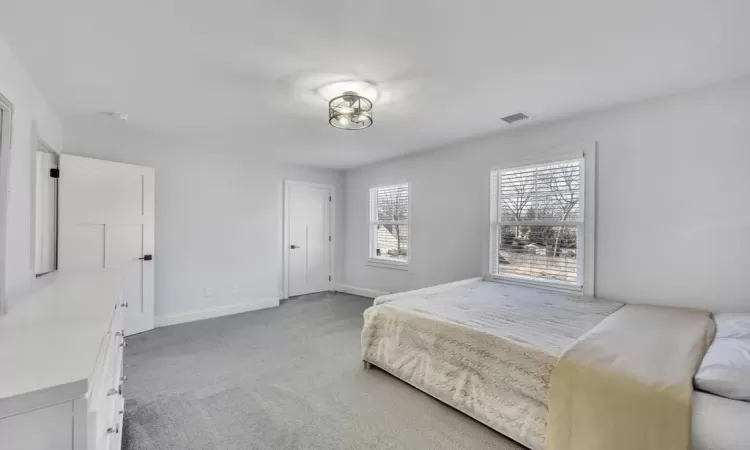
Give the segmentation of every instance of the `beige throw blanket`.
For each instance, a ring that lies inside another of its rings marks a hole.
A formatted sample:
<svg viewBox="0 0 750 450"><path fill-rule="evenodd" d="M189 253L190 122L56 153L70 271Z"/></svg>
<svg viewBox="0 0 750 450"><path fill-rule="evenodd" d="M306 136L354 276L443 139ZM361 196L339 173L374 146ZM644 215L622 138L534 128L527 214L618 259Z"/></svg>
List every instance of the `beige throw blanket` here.
<svg viewBox="0 0 750 450"><path fill-rule="evenodd" d="M694 310L638 305L626 305L603 321L564 352L552 373L549 401L550 405L546 442L546 450L686 450L690 448L691 422L692 379L715 333L715 325L708 312Z"/></svg>

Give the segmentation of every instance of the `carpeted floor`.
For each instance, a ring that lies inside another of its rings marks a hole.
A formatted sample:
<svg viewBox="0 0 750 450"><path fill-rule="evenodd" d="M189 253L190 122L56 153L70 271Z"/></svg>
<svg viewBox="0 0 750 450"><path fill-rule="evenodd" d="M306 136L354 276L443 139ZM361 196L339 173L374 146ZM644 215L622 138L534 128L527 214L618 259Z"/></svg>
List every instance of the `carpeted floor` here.
<svg viewBox="0 0 750 450"><path fill-rule="evenodd" d="M360 356L360 334L363 312L372 300L345 294L324 293L296 298L285 302L278 308L161 328L129 338L124 369L128 379L125 389L126 405L123 448L127 450L288 449L523 449L519 445L378 369L363 370Z"/></svg>

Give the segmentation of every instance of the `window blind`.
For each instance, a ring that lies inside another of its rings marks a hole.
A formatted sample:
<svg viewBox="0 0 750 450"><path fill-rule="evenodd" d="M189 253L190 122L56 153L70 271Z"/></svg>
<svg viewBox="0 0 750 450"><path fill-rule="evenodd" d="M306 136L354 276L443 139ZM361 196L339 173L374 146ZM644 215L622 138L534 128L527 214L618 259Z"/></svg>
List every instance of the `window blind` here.
<svg viewBox="0 0 750 450"><path fill-rule="evenodd" d="M371 242L370 257L380 259L387 262L402 263L408 262L409 236L408 218L409 214L409 192L408 183L390 186L378 187L371 189L371 213L370 226Z"/></svg>
<svg viewBox="0 0 750 450"><path fill-rule="evenodd" d="M492 173L492 227L493 257L491 271L493 275L522 279L529 281L553 282L582 286L582 253L579 248L583 238L582 182L581 182L583 160L570 161L498 171Z"/></svg>

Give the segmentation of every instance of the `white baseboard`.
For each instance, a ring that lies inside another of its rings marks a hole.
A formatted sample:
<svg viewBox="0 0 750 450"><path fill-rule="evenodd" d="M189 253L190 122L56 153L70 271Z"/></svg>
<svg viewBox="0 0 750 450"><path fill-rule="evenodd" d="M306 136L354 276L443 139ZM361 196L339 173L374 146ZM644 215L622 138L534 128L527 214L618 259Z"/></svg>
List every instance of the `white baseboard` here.
<svg viewBox="0 0 750 450"><path fill-rule="evenodd" d="M357 287L339 283L336 283L336 291L347 293L351 294L370 298L374 298L385 295L390 294L387 292L381 291L365 288Z"/></svg>
<svg viewBox="0 0 750 450"><path fill-rule="evenodd" d="M267 298L241 303L228 305L218 306L217 307L160 316L155 317L155 327L161 327L200 320L236 314L256 310L270 308L279 306L279 298Z"/></svg>

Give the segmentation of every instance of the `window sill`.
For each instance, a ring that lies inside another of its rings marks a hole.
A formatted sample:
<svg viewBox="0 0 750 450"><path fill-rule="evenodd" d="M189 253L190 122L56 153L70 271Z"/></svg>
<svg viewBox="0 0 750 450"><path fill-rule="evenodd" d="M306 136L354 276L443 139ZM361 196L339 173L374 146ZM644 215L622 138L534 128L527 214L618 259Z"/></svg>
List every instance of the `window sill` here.
<svg viewBox="0 0 750 450"><path fill-rule="evenodd" d="M562 283L529 280L499 275L492 275L487 278L490 281L521 286L525 287L534 288L581 296L585 295L582 287Z"/></svg>
<svg viewBox="0 0 750 450"><path fill-rule="evenodd" d="M366 264L367 266L381 268L397 270L407 271L409 270L408 263L387 260L383 259L373 258L368 258Z"/></svg>

